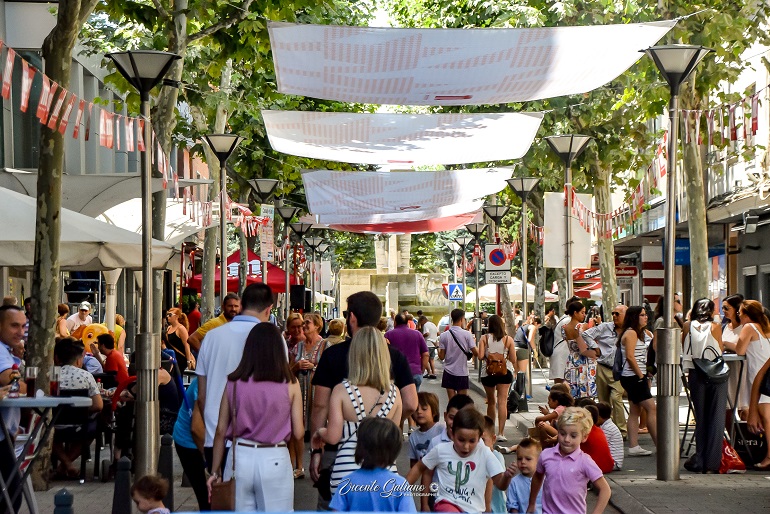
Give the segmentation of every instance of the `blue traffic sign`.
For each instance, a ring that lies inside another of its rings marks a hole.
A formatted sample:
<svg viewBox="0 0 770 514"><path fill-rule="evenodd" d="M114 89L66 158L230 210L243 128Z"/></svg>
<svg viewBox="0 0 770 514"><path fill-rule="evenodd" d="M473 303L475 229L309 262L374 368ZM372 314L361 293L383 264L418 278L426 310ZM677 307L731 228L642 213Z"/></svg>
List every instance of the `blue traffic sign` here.
<svg viewBox="0 0 770 514"><path fill-rule="evenodd" d="M448 297L450 301L460 301L464 300L464 295L463 284L459 283L449 283L448 286Z"/></svg>

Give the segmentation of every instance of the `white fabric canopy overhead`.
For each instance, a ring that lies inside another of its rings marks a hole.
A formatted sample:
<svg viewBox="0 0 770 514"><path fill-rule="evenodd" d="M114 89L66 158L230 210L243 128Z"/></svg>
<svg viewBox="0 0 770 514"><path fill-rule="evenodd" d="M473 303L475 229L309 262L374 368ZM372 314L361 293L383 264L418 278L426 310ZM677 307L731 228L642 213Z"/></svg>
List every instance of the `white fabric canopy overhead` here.
<svg viewBox="0 0 770 514"><path fill-rule="evenodd" d="M675 25L675 20L650 23L559 27L500 29L437 29L383 28L297 24L269 22L269 32L279 92L346 102L406 105L471 105L512 103L587 92L603 85L617 77L642 57L639 50L654 45Z"/></svg>
<svg viewBox="0 0 770 514"><path fill-rule="evenodd" d="M62 207L88 216L95 217L109 209L129 199L141 197L141 180L139 174L108 174L86 175L72 175L62 174ZM35 197L37 189L37 171L28 171L6 168L0 172L0 186L21 193ZM180 187L202 184L209 184L213 181L207 179L180 179L178 183ZM153 193L163 190L163 178L152 178Z"/></svg>
<svg viewBox="0 0 770 514"><path fill-rule="evenodd" d="M522 283L520 279L513 277L512 283L506 285L510 298L512 302L522 302ZM480 302L492 302L496 301L496 295L497 289L495 284L487 284L478 289L479 299ZM527 284L527 296L528 302L534 302L535 294L535 286L532 284ZM465 301L468 303L475 303L477 291L474 291L468 294ZM558 296L545 291L545 301L558 301Z"/></svg>
<svg viewBox="0 0 770 514"><path fill-rule="evenodd" d="M309 211L323 220L328 216L352 216L369 218L381 214L402 214L436 209L455 204L469 206L463 213L478 209L477 202L490 194L496 193L507 187L506 180L512 176L512 168L489 168L423 172L354 172L323 170L303 171L302 177ZM440 213L431 217L440 217L448 214Z"/></svg>
<svg viewBox="0 0 770 514"><path fill-rule="evenodd" d="M62 270L97 270L123 268L142 268L141 235L118 228L84 215L62 208L61 213L60 266ZM4 188L0 188L0 218L7 220L0 232L0 266L33 267L34 255L36 211L36 199ZM153 240L152 257L153 268L163 268L174 252L173 247L163 242Z"/></svg>
<svg viewBox="0 0 770 514"><path fill-rule="evenodd" d="M288 154L325 160L379 165L392 164L454 164L517 159L523 157L529 149L543 118L543 113L430 114L354 113L262 110L262 114L271 145L277 151Z"/></svg>
<svg viewBox="0 0 770 514"><path fill-rule="evenodd" d="M188 202L185 213L183 201L176 199L166 199L166 216L165 241L173 246L176 246L190 236L204 229L201 223L202 216L198 215L195 221L191 220L190 215L192 205ZM142 222L141 215L141 199L137 198L122 203L102 213L97 219L135 233L141 233ZM207 228L219 226L219 215L212 215L212 224Z"/></svg>

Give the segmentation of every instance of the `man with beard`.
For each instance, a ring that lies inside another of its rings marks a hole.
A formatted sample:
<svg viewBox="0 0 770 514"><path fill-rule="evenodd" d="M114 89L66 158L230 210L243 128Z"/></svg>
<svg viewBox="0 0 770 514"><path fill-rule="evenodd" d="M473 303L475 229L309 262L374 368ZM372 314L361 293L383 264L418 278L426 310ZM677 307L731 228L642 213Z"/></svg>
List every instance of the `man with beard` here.
<svg viewBox="0 0 770 514"><path fill-rule="evenodd" d="M220 315L207 321L188 337L188 343L193 351L198 352L206 333L231 321L234 317L240 313L241 307L241 301L239 296L234 293L229 293L224 298Z"/></svg>

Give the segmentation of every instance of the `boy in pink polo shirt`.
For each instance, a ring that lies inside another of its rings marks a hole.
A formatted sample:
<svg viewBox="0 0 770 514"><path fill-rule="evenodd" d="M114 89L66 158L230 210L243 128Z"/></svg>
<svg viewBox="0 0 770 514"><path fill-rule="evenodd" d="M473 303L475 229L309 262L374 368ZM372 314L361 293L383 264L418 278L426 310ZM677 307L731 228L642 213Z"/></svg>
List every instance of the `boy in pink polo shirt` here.
<svg viewBox="0 0 770 514"><path fill-rule="evenodd" d="M592 416L585 408L571 407L564 410L558 420L557 446L543 450L539 458L535 474L532 480L528 512L535 512L536 499L545 478L542 499L543 514L584 514L587 508L586 502L587 482L591 481L599 492L598 498L593 514L601 514L608 504L611 494L611 490L602 472L593 460L580 449L580 444L586 440L593 425Z"/></svg>

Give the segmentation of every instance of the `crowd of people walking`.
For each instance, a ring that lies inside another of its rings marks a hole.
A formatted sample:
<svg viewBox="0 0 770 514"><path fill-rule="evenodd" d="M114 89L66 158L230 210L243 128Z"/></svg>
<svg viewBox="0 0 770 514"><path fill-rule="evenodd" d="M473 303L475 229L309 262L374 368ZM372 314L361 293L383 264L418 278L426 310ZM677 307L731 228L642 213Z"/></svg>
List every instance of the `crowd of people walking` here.
<svg viewBox="0 0 770 514"><path fill-rule="evenodd" d="M318 313L290 314L282 331L275 322L272 290L265 284L252 284L239 296L227 294L219 317L193 327L181 308L167 310L163 342L163 363L158 375L162 432L173 434L177 454L202 511L221 505L220 485L234 479L234 510L293 511L294 483L308 474L318 490L318 509L413 510L418 507L439 512L530 510L548 512L585 511L585 485L590 480L598 493L597 509L606 504L610 490L603 476L623 468L625 457L646 457L654 451L640 446L639 433L648 433L657 445L656 405L654 397L656 330L664 322L647 307L615 305L605 323L576 297L565 303L563 317L549 311L544 324L534 315L510 328L498 314L486 317L486 333L477 339L468 329L464 310L453 309L448 327L442 332L420 312L415 320L406 311L384 319L382 302L372 292L355 293L347 299L344 319L325 321ZM734 294L721 300L721 317L713 300L700 299L674 319L682 327L681 367L695 419L695 453L683 464L687 470L700 473L719 472L722 456L723 434L736 410L752 431L763 432L770 424L770 399L761 388L770 365L770 320L761 303ZM113 414L116 426L115 456L132 451L132 364L118 348L126 333L93 326L86 301L73 316L60 307L55 354L61 390L84 390L93 400L92 412ZM526 439L504 446L509 394L518 374L527 372L530 359L535 359L542 327L553 332L554 345L550 360L550 394ZM14 306L0 307L0 385L7 385L23 368L24 311ZM78 476L73 464L94 435L73 441L61 430L53 445L58 474L68 477ZM156 505L164 483L153 479L137 485L136 505ZM447 401L442 423L438 395L419 391L423 381L437 378L437 357L444 365L438 369ZM476 358L487 405L477 407L470 396L470 364ZM363 487L374 479L397 484L402 494L385 497ZM406 420L411 470L395 468ZM725 352L745 357L745 374L736 366L713 371ZM579 472L564 474L564 459L577 463ZM754 465L758 469L770 469L770 452ZM516 453L515 463L506 467L503 454ZM180 380L185 371L194 377L185 389ZM310 446L309 470L305 471L306 443ZM112 377L117 387L105 387L101 380ZM95 341L87 348L82 339Z"/></svg>

